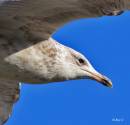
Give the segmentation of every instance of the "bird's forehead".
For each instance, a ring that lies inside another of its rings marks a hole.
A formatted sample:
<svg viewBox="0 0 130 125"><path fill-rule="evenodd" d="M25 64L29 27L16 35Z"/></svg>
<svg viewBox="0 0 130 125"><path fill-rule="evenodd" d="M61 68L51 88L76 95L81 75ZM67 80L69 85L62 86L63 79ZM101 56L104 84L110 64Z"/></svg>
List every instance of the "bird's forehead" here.
<svg viewBox="0 0 130 125"><path fill-rule="evenodd" d="M84 59L86 59L84 55L75 50L71 48L69 48L70 52L75 56L80 57Z"/></svg>

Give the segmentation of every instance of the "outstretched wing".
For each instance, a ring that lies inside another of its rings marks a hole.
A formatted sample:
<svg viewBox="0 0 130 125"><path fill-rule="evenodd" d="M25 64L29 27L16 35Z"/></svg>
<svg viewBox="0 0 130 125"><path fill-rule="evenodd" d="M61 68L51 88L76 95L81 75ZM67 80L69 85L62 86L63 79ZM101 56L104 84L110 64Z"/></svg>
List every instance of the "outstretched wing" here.
<svg viewBox="0 0 130 125"><path fill-rule="evenodd" d="M1 80L0 81L0 125L2 125L7 121L12 110L13 104L18 100L19 96L19 91L20 93L19 88L19 84L13 81Z"/></svg>
<svg viewBox="0 0 130 125"><path fill-rule="evenodd" d="M71 20L78 18L85 17L96 17L106 15L117 15L121 14L123 10L128 9L129 9L130 5L129 6L130 1L128 0L0 0L0 48L4 57L11 54L28 47L34 44L44 40L48 39L55 30L64 23Z"/></svg>

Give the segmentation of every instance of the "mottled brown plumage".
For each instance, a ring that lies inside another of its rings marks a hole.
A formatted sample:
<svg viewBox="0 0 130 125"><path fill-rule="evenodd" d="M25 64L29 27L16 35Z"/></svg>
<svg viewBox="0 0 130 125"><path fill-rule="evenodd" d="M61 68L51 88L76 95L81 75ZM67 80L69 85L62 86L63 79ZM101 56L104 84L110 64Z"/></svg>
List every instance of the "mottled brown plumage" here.
<svg viewBox="0 0 130 125"><path fill-rule="evenodd" d="M19 82L40 83L45 83L75 79L79 79L86 78L94 79L98 81L107 86L111 87L112 85L111 81L96 71L89 62L83 55L76 51L57 42L51 38L51 34L60 26L69 21L79 18L99 17L105 15L119 15L123 13L123 11L130 9L130 0L15 0L0 0L0 56L0 125L3 125L7 120L12 110L13 103L17 101L19 97Z"/></svg>

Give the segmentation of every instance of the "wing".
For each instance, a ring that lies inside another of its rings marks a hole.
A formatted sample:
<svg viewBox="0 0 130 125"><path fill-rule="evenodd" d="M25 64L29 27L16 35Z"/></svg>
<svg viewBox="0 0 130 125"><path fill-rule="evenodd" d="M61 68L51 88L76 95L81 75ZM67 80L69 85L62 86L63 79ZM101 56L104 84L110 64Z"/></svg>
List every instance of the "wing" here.
<svg viewBox="0 0 130 125"><path fill-rule="evenodd" d="M12 110L12 107L14 103L18 100L19 94L19 84L13 81L6 81L8 80L4 81L6 80L0 80L0 125L2 125L7 121Z"/></svg>
<svg viewBox="0 0 130 125"><path fill-rule="evenodd" d="M130 1L128 0L0 0L0 48L4 57L28 47L41 41L48 39L55 30L64 23L74 19L86 17L96 17L106 15L117 15L121 14L123 10L128 9L130 8Z"/></svg>

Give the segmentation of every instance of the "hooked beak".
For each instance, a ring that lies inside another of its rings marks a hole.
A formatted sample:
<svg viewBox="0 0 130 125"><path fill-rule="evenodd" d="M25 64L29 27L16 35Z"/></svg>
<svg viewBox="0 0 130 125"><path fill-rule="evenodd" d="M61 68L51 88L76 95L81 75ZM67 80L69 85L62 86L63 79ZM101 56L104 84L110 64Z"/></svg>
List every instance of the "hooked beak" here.
<svg viewBox="0 0 130 125"><path fill-rule="evenodd" d="M95 70L93 69L92 71L88 71L87 69L87 74L89 77L90 79L95 80L98 82L99 82L104 85L108 87L112 88L112 83L110 79L109 79L105 76L99 73ZM90 75L88 75L88 74L89 74Z"/></svg>

